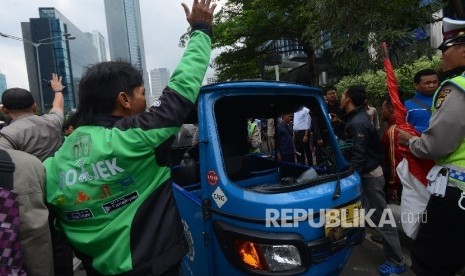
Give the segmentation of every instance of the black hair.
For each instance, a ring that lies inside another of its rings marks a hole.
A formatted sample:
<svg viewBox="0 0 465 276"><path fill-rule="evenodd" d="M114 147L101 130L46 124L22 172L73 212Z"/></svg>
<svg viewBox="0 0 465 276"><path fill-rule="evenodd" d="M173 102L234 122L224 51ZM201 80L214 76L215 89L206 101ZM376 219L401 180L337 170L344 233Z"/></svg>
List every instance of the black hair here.
<svg viewBox="0 0 465 276"><path fill-rule="evenodd" d="M142 71L129 62L123 61L110 61L98 63L86 69L79 84L79 103L76 114L76 126L87 125L91 125L95 124L95 118L97 114L109 114L114 111L118 94L123 91L132 96L134 88L143 85L143 78Z"/></svg>
<svg viewBox="0 0 465 276"><path fill-rule="evenodd" d="M367 95L364 87L359 85L353 85L348 88L346 92L346 96L350 98L354 106L358 107L360 106L364 106L367 100Z"/></svg>
<svg viewBox="0 0 465 276"><path fill-rule="evenodd" d="M62 130L64 131L70 127L71 126L73 126L75 129L77 126L76 117L76 113L74 112L69 115L63 124Z"/></svg>
<svg viewBox="0 0 465 276"><path fill-rule="evenodd" d="M420 83L421 79L423 76L438 75L437 72L431 69L422 69L415 74L413 79L414 83Z"/></svg>
<svg viewBox="0 0 465 276"><path fill-rule="evenodd" d="M12 110L26 110L30 108L34 103L34 99L31 93L27 90L22 88L16 88L10 88L3 91L2 96L2 103L5 107L6 108Z"/></svg>
<svg viewBox="0 0 465 276"><path fill-rule="evenodd" d="M328 86L323 89L323 94L326 96L328 92L332 90L336 91L336 88L333 86Z"/></svg>
<svg viewBox="0 0 465 276"><path fill-rule="evenodd" d="M390 96L388 95L389 96L385 96L383 100L383 104L384 102L386 103L386 107L391 108L389 109L393 109L392 101Z"/></svg>

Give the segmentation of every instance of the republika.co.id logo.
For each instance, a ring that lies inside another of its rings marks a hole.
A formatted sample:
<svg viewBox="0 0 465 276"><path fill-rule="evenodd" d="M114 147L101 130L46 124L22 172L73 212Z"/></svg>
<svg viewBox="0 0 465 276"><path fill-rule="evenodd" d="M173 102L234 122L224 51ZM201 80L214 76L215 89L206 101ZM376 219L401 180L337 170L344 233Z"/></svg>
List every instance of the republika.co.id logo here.
<svg viewBox="0 0 465 276"><path fill-rule="evenodd" d="M323 227L328 228L340 227L345 228L362 227L369 226L375 228L389 225L393 227L397 227L397 222L391 209L384 209L381 214L376 214L376 209L371 209L365 210L356 205L348 208L332 209L322 209L318 210L308 209L295 209L287 208L279 209L267 208L265 216L266 218L266 227L274 227L289 228L302 226L301 223L306 223L313 228ZM420 222L424 223L428 220L426 212L422 213L411 213L403 212L398 219L402 224L407 223L415 223Z"/></svg>

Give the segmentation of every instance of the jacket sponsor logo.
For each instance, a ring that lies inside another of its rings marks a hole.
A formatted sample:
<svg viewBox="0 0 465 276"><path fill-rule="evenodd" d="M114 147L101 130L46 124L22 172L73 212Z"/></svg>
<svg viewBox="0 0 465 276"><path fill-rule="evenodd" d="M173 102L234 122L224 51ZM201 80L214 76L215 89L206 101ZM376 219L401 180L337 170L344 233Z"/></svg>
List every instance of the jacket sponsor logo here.
<svg viewBox="0 0 465 276"><path fill-rule="evenodd" d="M102 199L103 199L111 195L112 195L112 193L109 185L107 184L105 184L101 186L100 191L101 189L101 194L99 198Z"/></svg>
<svg viewBox="0 0 465 276"><path fill-rule="evenodd" d="M78 165L81 170L79 177L79 181L81 182L85 182L93 180L93 178L89 173L84 167L85 165L85 161L84 159L80 159L76 164Z"/></svg>
<svg viewBox="0 0 465 276"><path fill-rule="evenodd" d="M122 190L128 189L127 188L131 185L135 183L135 182L134 178L132 176L128 176L128 177L121 179L117 181L123 188Z"/></svg>
<svg viewBox="0 0 465 276"><path fill-rule="evenodd" d="M85 209L73 211L65 211L64 213L66 217L66 219L70 221L86 219L94 217L90 209L88 208Z"/></svg>
<svg viewBox="0 0 465 276"><path fill-rule="evenodd" d="M66 205L66 200L64 196L59 196L56 200L55 202L57 206L62 207Z"/></svg>
<svg viewBox="0 0 465 276"><path fill-rule="evenodd" d="M90 196L81 191L80 192L79 190L77 199L74 203L74 205L78 205L81 204L86 201L90 201Z"/></svg>
<svg viewBox="0 0 465 276"><path fill-rule="evenodd" d="M83 157L89 156L92 146L90 135L86 135L78 136L74 138L73 145L73 153L74 159L77 159Z"/></svg>
<svg viewBox="0 0 465 276"><path fill-rule="evenodd" d="M152 106L157 107L161 106L161 101L157 100L153 102Z"/></svg>
<svg viewBox="0 0 465 276"><path fill-rule="evenodd" d="M125 171L124 169L118 166L116 158L109 160L104 160L96 162L97 163L86 164L85 159L80 159L76 164L81 170L77 170L73 168L63 173L62 174L62 188L64 185L69 186L75 185L78 180L83 183L93 180L105 179L116 175Z"/></svg>
<svg viewBox="0 0 465 276"><path fill-rule="evenodd" d="M135 201L139 196L138 192L136 191L122 197L116 199L102 205L103 208L106 214L125 206Z"/></svg>

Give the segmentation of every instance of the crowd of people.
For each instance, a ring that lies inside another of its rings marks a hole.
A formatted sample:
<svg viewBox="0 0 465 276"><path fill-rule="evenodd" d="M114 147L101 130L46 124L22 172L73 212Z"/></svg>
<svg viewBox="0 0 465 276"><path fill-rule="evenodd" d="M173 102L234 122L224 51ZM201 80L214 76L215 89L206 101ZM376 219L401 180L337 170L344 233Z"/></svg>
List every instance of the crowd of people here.
<svg viewBox="0 0 465 276"><path fill-rule="evenodd" d="M352 146L346 156L351 165L361 176L363 191L363 208L374 209L373 223L377 224L388 203L401 204L402 184L398 176L397 167L404 157L401 147L408 147L412 154L420 158L433 160L448 170L449 181L443 195L432 195L424 212L426 220L421 223L419 232L413 243L412 256L412 270L418 275L453 275L465 266L463 251L465 244L465 236L461 235L465 229L465 121L460 118L465 102L465 79L463 75L465 68L465 21L456 21L444 18L444 41L439 48L443 53L440 73L428 68L417 71L412 80L415 95L404 103L407 112L405 119L421 136L415 136L398 128L395 116L395 108L389 96L383 99L379 114L386 125L382 128L379 123L377 109L368 104L368 96L363 86L351 86L344 91L339 102L336 89L332 87L324 88L324 95L332 129L338 140L350 139ZM309 165L317 165L322 160L319 151L324 144L318 124L319 120L312 119L312 112L304 106L294 113L284 114L278 119L276 148L279 161ZM383 244L386 262L380 265L378 269L381 275L400 274L406 271L407 267L403 258L397 229L388 225L376 229L379 235L371 236L373 240ZM269 122L254 122L258 126L267 126ZM266 144L266 139L262 136L262 142ZM269 147L264 147L262 151L268 151Z"/></svg>
<svg viewBox="0 0 465 276"><path fill-rule="evenodd" d="M189 44L163 95L146 110L145 92L141 71L128 62L120 61L98 63L85 70L79 85L79 107L65 122L62 78L53 73L50 83L54 98L50 113L40 116L35 115L37 107L30 92L20 88L7 89L2 96L2 113L12 121L0 130L0 150L5 150L18 169L14 171L14 187L19 195L23 268L29 275L73 275L73 254L81 260L88 275L179 275L181 261L186 252L186 243L180 218L170 186L170 169L167 165L166 147L170 146L194 105L208 65L211 51L211 25L216 3L195 0L191 9L182 3L191 30ZM408 147L412 154L420 158L431 159L448 170L449 181L442 196L431 196L426 211L428 220L422 223L412 251L412 269L418 275L452 275L464 266L465 226L465 123L461 116L465 102L465 22L445 19L444 24L444 41L439 48L443 52L441 73L428 69L417 72L412 80L416 95L405 102L407 113L406 119L422 136L415 136L397 128L392 101L387 96L380 108L381 119L387 124L382 133L378 118L378 110L369 104L364 86L351 86L344 90L339 101L335 87L326 87L324 94L332 128L338 140L351 139L352 145L346 156L352 167L360 174L363 190L363 208L375 210L373 220L376 225L389 202L399 203L403 187L395 170L403 157L399 147ZM247 127L250 153L276 150L279 161L312 166L321 162L321 148L325 145L318 123L309 107L301 106L296 112L284 114L279 120L249 118ZM401 249L398 230L389 225L376 228L383 246L386 261L378 267L382 275L405 272L407 268ZM184 138L197 139L196 127L185 126L175 142L182 144ZM103 200L110 196L115 199L110 203ZM77 208L86 201L87 208Z"/></svg>
<svg viewBox="0 0 465 276"><path fill-rule="evenodd" d="M62 78L53 73L50 84L54 97L53 106L49 113L41 116L35 115L37 108L31 93L25 89L15 88L6 90L2 96L2 113L12 121L0 130L0 149L6 150L15 164L14 179L14 188L18 193L21 226L19 230L22 255L22 270L29 275L49 276L54 275L70 276L74 274L72 261L73 253L82 261L88 275L179 275L181 261L187 250L182 223L171 191L170 180L170 169L166 165L166 146L170 144L194 105L207 69L211 52L211 27L216 3L194 0L191 8L183 3L186 18L191 27L189 43L162 96L146 111L145 93L141 69L126 61L104 62L91 66L84 72L79 85L79 105L76 112L64 123L64 104ZM108 195L115 200L103 204ZM76 208L86 201L88 208ZM62 132L67 136L63 141Z"/></svg>

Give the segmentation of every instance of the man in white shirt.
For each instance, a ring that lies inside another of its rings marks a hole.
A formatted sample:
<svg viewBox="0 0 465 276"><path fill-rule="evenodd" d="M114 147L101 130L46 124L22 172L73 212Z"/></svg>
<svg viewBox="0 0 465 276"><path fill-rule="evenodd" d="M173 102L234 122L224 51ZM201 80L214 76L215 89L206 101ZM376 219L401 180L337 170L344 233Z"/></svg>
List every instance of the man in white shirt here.
<svg viewBox="0 0 465 276"><path fill-rule="evenodd" d="M307 107L303 106L294 114L293 128L294 132L294 143L296 151L297 158L297 162L301 164L305 164L312 165L312 154L310 149L311 127L311 120L310 111Z"/></svg>

